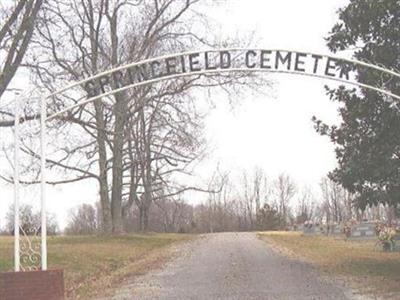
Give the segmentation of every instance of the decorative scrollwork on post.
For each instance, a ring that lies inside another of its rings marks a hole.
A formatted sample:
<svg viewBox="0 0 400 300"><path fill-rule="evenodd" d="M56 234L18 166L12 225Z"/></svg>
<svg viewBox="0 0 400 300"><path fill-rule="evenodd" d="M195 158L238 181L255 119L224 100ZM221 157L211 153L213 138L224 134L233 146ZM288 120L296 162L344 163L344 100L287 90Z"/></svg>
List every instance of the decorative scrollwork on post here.
<svg viewBox="0 0 400 300"><path fill-rule="evenodd" d="M21 228L21 232L22 234L20 238L20 265L22 271L35 271L41 269L41 252L40 254L41 246L40 238L38 235L38 229L31 230L27 232Z"/></svg>

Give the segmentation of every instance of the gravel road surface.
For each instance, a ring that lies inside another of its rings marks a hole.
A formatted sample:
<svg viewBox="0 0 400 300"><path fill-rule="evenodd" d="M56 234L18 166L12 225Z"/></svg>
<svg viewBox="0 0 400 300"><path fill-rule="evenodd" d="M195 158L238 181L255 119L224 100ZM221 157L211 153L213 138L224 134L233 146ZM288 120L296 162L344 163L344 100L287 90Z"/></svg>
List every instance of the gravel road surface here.
<svg viewBox="0 0 400 300"><path fill-rule="evenodd" d="M350 292L338 283L319 275L316 270L306 264L294 261L275 252L266 242L259 239L255 233L220 233L206 235L176 248L176 258L171 261L161 270L155 271L138 278L131 284L125 286L116 292L114 300L131 299L253 299L346 299L353 299Z"/></svg>

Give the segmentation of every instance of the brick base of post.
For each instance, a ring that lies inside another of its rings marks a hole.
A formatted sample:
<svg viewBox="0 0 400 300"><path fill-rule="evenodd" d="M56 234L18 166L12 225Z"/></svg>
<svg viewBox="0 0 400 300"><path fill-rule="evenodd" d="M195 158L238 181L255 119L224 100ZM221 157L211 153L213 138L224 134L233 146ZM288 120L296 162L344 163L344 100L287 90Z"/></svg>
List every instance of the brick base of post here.
<svg viewBox="0 0 400 300"><path fill-rule="evenodd" d="M50 270L48 271L11 272L0 273L0 299L3 300L64 300L64 289L63 270Z"/></svg>

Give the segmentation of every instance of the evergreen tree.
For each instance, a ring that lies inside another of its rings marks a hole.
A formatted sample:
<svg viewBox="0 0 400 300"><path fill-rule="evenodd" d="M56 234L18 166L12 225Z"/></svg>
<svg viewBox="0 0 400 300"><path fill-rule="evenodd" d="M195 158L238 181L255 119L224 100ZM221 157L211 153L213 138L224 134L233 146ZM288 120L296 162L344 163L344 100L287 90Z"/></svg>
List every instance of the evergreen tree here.
<svg viewBox="0 0 400 300"><path fill-rule="evenodd" d="M341 125L337 126L329 126L319 119L313 118L318 132L322 135L327 135L335 145L338 167L330 174L330 178L341 184L347 189L357 195L356 200L360 208L379 203L392 204L400 204L400 106L399 102L376 92L364 89L358 90L341 87L334 89L326 88L331 100L340 102ZM338 12L339 22L335 25L327 38L327 43L330 50L334 52L345 50L355 50L353 58L394 70L400 70L400 1L386 0L351 0L349 4ZM400 79L384 75L380 72L368 70L364 68L357 68L357 81L384 88L400 96Z"/></svg>

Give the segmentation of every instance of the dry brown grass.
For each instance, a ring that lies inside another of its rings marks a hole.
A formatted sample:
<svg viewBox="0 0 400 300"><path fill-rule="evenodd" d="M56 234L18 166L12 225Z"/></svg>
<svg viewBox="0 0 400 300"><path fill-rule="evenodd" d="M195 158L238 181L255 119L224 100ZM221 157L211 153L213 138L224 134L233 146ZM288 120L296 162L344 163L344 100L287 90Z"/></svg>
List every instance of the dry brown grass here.
<svg viewBox="0 0 400 300"><path fill-rule="evenodd" d="M352 287L363 290L367 293L384 296L384 298L400 299L400 252L392 253L384 252L376 245L376 241L347 241L341 238L328 237L324 236L305 236L300 233L290 232L264 232L259 233L260 237L269 241L277 250L286 255L299 260L304 260L315 265L327 273L337 275L345 278Z"/></svg>
<svg viewBox="0 0 400 300"><path fill-rule="evenodd" d="M12 269L13 267L13 241L11 237L8 237L0 236L0 271L8 271Z"/></svg>
<svg viewBox="0 0 400 300"><path fill-rule="evenodd" d="M157 267L168 258L167 247L175 243L189 239L191 235L165 234L156 234L140 235L136 234L113 237L83 236L49 237L48 241L49 263L50 269L64 269L65 285L68 297L86 299L102 293L106 290L119 284L128 277L144 273L149 269ZM12 271L13 259L13 241L11 237L0 237L0 271Z"/></svg>

